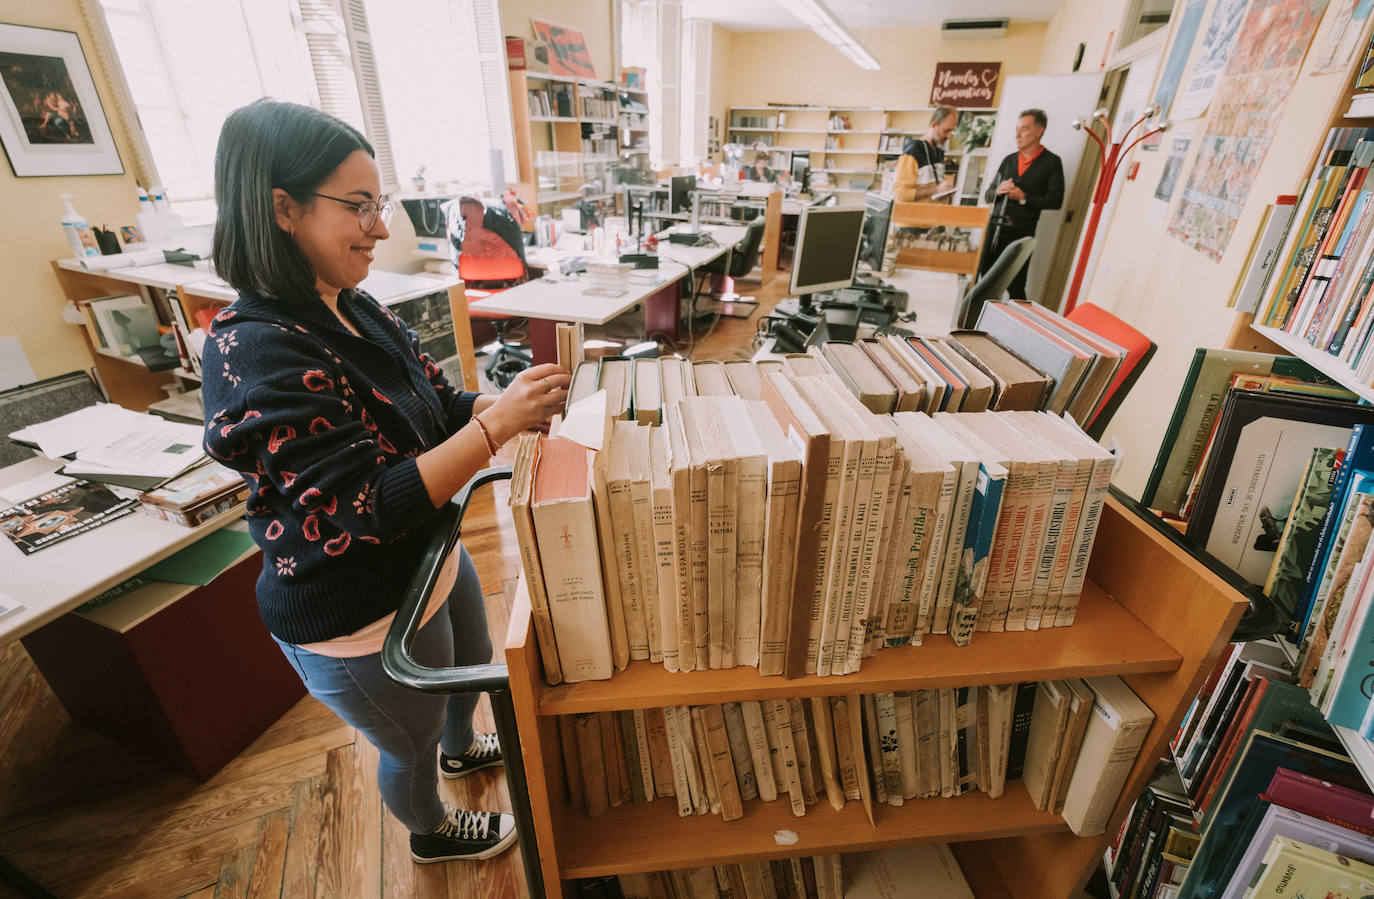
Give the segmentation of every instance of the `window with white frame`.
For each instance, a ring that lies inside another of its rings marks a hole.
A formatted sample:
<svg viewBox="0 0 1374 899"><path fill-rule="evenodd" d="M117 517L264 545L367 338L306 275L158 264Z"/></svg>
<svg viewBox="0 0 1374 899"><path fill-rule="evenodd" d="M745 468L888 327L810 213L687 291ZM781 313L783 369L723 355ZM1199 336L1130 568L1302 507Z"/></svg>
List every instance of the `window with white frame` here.
<svg viewBox="0 0 1374 899"><path fill-rule="evenodd" d="M233 110L264 96L315 106L360 128L373 144L385 188L410 187L410 176L423 164L429 181L489 182L489 146L499 148L513 169L513 141L497 0L87 0L99 5L158 179L175 202L212 208L214 150L224 118Z"/></svg>
<svg viewBox="0 0 1374 899"><path fill-rule="evenodd" d="M680 149L679 160L683 165L692 165L706 160L708 153L708 126L712 44L712 26L710 21L703 19L689 19L682 22L683 45L681 61L682 71Z"/></svg>

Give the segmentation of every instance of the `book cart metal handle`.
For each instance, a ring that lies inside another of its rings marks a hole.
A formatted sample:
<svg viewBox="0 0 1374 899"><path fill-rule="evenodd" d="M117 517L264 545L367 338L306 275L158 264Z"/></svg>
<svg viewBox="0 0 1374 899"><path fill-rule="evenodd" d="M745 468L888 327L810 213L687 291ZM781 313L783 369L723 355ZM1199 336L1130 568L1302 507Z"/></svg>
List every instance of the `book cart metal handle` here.
<svg viewBox="0 0 1374 899"><path fill-rule="evenodd" d="M1201 563L1249 602L1249 607L1243 615L1230 638L1230 642L1244 642L1270 638L1284 631L1288 625L1286 617L1260 587L1247 581L1166 522L1157 514L1113 485L1109 488L1113 498L1129 509L1138 517Z"/></svg>
<svg viewBox="0 0 1374 899"><path fill-rule="evenodd" d="M436 668L417 663L409 654L428 598L437 583L441 569L461 537L462 521L474 492L483 486L512 478L511 467L487 468L474 476L439 514L437 527L394 618L383 645L382 662L386 674L401 685L420 692L441 694L488 693L502 752L507 784L519 839L526 883L531 896L544 896L544 890L516 720L505 663Z"/></svg>

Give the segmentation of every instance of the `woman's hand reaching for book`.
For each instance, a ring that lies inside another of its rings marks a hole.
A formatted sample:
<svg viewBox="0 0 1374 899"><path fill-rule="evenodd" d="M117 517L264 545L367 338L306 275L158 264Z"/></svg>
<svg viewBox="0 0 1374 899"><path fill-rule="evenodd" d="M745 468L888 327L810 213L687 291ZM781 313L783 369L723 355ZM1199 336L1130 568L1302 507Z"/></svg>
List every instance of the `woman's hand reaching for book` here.
<svg viewBox="0 0 1374 899"><path fill-rule="evenodd" d="M519 373L512 382L492 405L481 413L481 419L496 442L504 443L524 431L546 422L564 407L571 380L571 373L552 362L533 366Z"/></svg>

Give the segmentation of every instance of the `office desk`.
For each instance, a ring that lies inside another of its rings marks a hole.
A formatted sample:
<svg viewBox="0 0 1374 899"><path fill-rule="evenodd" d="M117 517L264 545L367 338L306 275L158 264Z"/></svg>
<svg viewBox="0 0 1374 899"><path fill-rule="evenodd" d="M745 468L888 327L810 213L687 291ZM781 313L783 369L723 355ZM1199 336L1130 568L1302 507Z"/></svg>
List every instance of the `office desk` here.
<svg viewBox="0 0 1374 899"><path fill-rule="evenodd" d="M669 244L665 238L659 245L660 263L657 280L651 284L630 284L627 293L617 297L601 297L584 294L588 283L581 279L552 281L538 279L494 294L481 302L483 310L528 319L532 355L536 363L556 361L556 324L562 322L603 325L641 303L645 303L646 330L650 333L668 333L677 337L680 293L676 287L692 270L725 254L744 236L746 228L733 226L714 226L702 228L716 239L717 246L695 247ZM554 256L545 250L539 255L547 262Z"/></svg>
<svg viewBox="0 0 1374 899"><path fill-rule="evenodd" d="M261 566L261 554L251 550L204 588L155 582L88 613L74 611L85 602L240 517L234 512L193 530L136 512L28 555L0 537L0 591L25 607L0 621L0 646L19 638L73 720L198 779L206 779L236 755L304 695L304 688L261 623L254 598L254 583ZM37 457L0 469L0 489L56 469L62 463ZM116 625L115 604L126 603L126 621Z"/></svg>

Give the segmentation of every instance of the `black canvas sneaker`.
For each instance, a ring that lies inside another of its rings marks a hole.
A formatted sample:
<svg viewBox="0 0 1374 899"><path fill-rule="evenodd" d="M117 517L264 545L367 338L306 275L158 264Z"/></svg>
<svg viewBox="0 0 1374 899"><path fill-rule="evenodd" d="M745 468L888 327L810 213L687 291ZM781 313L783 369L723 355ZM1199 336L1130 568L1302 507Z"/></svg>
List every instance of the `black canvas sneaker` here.
<svg viewBox="0 0 1374 899"><path fill-rule="evenodd" d="M410 834L411 855L415 862L424 864L452 860L478 860L492 857L504 851L514 843L517 837L513 816L507 813L470 811L445 805L445 819L432 834Z"/></svg>
<svg viewBox="0 0 1374 899"><path fill-rule="evenodd" d="M461 755L451 756L440 752L440 773L447 779L457 779L480 769L502 764L503 760L499 739L495 733L487 733L477 732L472 744Z"/></svg>

